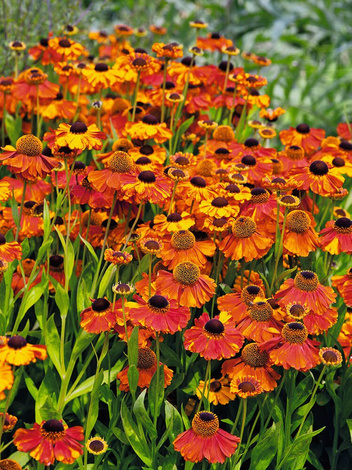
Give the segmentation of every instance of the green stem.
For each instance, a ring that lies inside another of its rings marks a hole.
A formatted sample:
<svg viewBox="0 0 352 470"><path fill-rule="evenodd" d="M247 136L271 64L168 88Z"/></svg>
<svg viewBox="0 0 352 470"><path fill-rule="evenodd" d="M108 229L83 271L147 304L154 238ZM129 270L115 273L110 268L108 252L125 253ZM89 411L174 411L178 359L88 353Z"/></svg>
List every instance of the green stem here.
<svg viewBox="0 0 352 470"><path fill-rule="evenodd" d="M19 213L18 226L17 224L16 230L15 241L17 241L19 236L19 232L21 228L21 220L23 211L25 196L26 194L27 180L24 180L24 183L22 196Z"/></svg>
<svg viewBox="0 0 352 470"><path fill-rule="evenodd" d="M159 391L160 371L160 349L159 334L160 333L156 332L156 339L155 337L156 343L156 359L157 363L156 378L156 388L157 388L155 396L155 402L154 407L155 405L154 412L155 410L154 419L154 424L155 430L157 425L158 412L157 407L159 396Z"/></svg>
<svg viewBox="0 0 352 470"><path fill-rule="evenodd" d="M97 268L96 269L94 278L91 291L90 293L90 297L93 298L95 294L97 281L99 277L99 274L102 262L103 261L105 248L109 232L112 216L115 206L117 197L117 193L115 190L115 192L107 224L101 252L100 255Z"/></svg>
<svg viewBox="0 0 352 470"><path fill-rule="evenodd" d="M165 122L164 121L165 113L165 91L166 87L167 69L169 59L167 58L165 58L163 74L162 96L161 118L161 123Z"/></svg>
<svg viewBox="0 0 352 470"><path fill-rule="evenodd" d="M243 400L240 400L239 406L237 412L236 417L231 429L230 433L233 434L235 431L240 417L242 412L243 404Z"/></svg>
<svg viewBox="0 0 352 470"><path fill-rule="evenodd" d="M139 206L137 214L133 224L127 237L124 245L121 250L122 251L124 251L128 244L130 238L138 222L142 209L143 205L143 201L141 201Z"/></svg>
<svg viewBox="0 0 352 470"><path fill-rule="evenodd" d="M236 453L234 462L232 466L232 470L234 470L236 466L236 465L239 460L241 456L240 453L240 449L242 445L242 442L244 433L244 429L246 420L247 408L247 399L245 398L240 401L243 401L243 405L242 420L240 435L240 442Z"/></svg>
<svg viewBox="0 0 352 470"><path fill-rule="evenodd" d="M270 294L271 293L273 292L273 288L276 280L277 274L278 265L282 254L283 248L283 242L285 230L287 216L288 210L286 207L285 210L283 224L281 233L280 238L278 250L276 257L275 263L274 272L272 279L270 290Z"/></svg>
<svg viewBox="0 0 352 470"><path fill-rule="evenodd" d="M204 385L201 394L201 398L197 408L197 412L199 412L201 408L204 397L207 384L207 379L210 372L210 377L211 375L211 360L207 361L207 365L205 375ZM209 394L208 395L209 397Z"/></svg>
<svg viewBox="0 0 352 470"><path fill-rule="evenodd" d="M312 393L308 405L306 406L306 410L304 416L302 417L300 426L295 437L296 440L299 436L303 428L306 419L315 401L315 396L324 374L327 367L327 365L325 364L319 376Z"/></svg>
<svg viewBox="0 0 352 470"><path fill-rule="evenodd" d="M171 197L168 213L167 215L170 215L171 211L172 213L172 208L175 196L176 188L177 188L178 180L175 180L173 190Z"/></svg>
<svg viewBox="0 0 352 470"><path fill-rule="evenodd" d="M136 110L137 99L139 90L140 82L140 71L138 71L137 74L137 78L135 90L134 100L132 116L132 122L136 121L135 120Z"/></svg>

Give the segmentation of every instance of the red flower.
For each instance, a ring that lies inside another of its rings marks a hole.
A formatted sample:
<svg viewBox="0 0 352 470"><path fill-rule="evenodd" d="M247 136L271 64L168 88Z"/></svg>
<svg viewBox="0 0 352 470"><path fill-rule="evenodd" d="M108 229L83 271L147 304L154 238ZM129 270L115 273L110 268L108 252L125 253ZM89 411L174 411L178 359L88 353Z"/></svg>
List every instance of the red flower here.
<svg viewBox="0 0 352 470"><path fill-rule="evenodd" d="M83 427L77 426L70 428L63 424L62 420L50 419L39 424L35 423L32 429L25 429L21 428L16 431L14 437L14 443L20 452L29 452L31 457L47 466L53 465L56 459L65 464L72 464L79 456L83 454L83 446L78 442L84 440Z"/></svg>
<svg viewBox="0 0 352 470"><path fill-rule="evenodd" d="M234 436L227 432L219 428L219 422L218 418L214 413L203 411L196 414L192 422L192 427L188 430L180 434L175 440L173 444L176 451L180 452L184 459L193 462L200 462L205 458L211 463L224 463L227 457L230 457L235 451L240 440L237 436Z"/></svg>
<svg viewBox="0 0 352 470"><path fill-rule="evenodd" d="M341 217L334 221L328 221L325 228L320 232L320 238L321 246L323 250L328 252L333 255L336 255L341 253L352 254L352 220L346 217Z"/></svg>
<svg viewBox="0 0 352 470"><path fill-rule="evenodd" d="M220 360L223 358L229 358L236 355L243 343L244 339L242 335L238 330L230 317L226 314L222 314L211 319L207 313L203 313L199 319L195 319L195 325L184 333L184 348L192 352L198 353L207 360Z"/></svg>

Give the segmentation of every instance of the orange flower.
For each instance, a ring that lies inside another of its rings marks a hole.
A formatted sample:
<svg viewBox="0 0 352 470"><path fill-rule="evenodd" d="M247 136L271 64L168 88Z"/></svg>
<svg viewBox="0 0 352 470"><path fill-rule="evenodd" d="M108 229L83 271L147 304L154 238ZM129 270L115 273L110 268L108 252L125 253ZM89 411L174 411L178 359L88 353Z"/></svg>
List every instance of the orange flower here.
<svg viewBox="0 0 352 470"><path fill-rule="evenodd" d="M134 296L134 300L136 300L137 304L130 303L128 311L130 319L132 322L140 324L143 326L159 332L173 334L181 330L186 327L190 318L190 308L178 306L177 302L157 293L150 298L149 298L147 302L137 295Z"/></svg>
<svg viewBox="0 0 352 470"><path fill-rule="evenodd" d="M345 180L339 173L337 169L333 168L331 170L326 162L322 161L316 160L308 167L294 168L289 172L290 179L288 183L299 190L306 190L311 189L313 192L322 196L328 196L341 188Z"/></svg>
<svg viewBox="0 0 352 470"><path fill-rule="evenodd" d="M266 237L263 228L252 219L253 218L242 216L232 222L232 226L231 229L232 233L224 238L219 245L219 249L224 253L227 258L231 257L232 260L239 260L243 258L246 262L261 258L268 252L274 241L273 238Z"/></svg>
<svg viewBox="0 0 352 470"><path fill-rule="evenodd" d="M117 72L114 68L110 68L106 63L100 62L91 68L88 67L82 70L82 75L95 90L100 91L100 90L110 88L119 80Z"/></svg>
<svg viewBox="0 0 352 470"><path fill-rule="evenodd" d="M163 58L174 59L179 58L183 56L183 46L178 44L179 43L170 43L166 44L162 43L154 43L152 46L152 51L156 53L158 57Z"/></svg>
<svg viewBox="0 0 352 470"><path fill-rule="evenodd" d="M80 315L81 319L80 325L86 332L91 333L100 334L101 332L110 331L114 326L117 320L116 317L116 311L112 311L111 303L105 298L98 298L93 301L91 306L82 311Z"/></svg>
<svg viewBox="0 0 352 470"><path fill-rule="evenodd" d="M28 50L29 55L33 58L35 62L40 60L42 65L55 64L60 61L62 57L56 50L49 46L49 38L41 38L38 44Z"/></svg>
<svg viewBox="0 0 352 470"><path fill-rule="evenodd" d="M193 262L200 267L204 267L207 262L207 257L211 257L214 255L216 247L212 240L208 239L197 241L194 234L188 230L180 230L174 232L171 238L164 239L164 247L158 256L162 258L164 265L170 269L172 269L178 264L187 261Z"/></svg>
<svg viewBox="0 0 352 470"><path fill-rule="evenodd" d="M320 145L325 136L325 131L321 129L310 128L308 125L303 123L304 124L299 124L296 128L290 127L289 130L284 130L280 132L280 138L283 145L293 145L302 146L307 154L310 154L317 149Z"/></svg>
<svg viewBox="0 0 352 470"><path fill-rule="evenodd" d="M156 281L156 289L168 295L171 299L175 299L181 306L194 307L199 307L199 308L212 298L215 293L215 289L216 285L213 279L206 275L200 273L200 270L198 266L192 262L182 262L175 267L172 273L163 270L159 271Z"/></svg>
<svg viewBox="0 0 352 470"><path fill-rule="evenodd" d="M16 99L27 105L32 106L36 103L37 97L40 99L54 99L60 91L59 85L52 83L47 80L48 75L37 68L32 68L27 70L26 70L20 74L17 80L13 85L13 94Z"/></svg>
<svg viewBox="0 0 352 470"><path fill-rule="evenodd" d="M12 369L12 367L4 362L0 364L0 400L1 400L5 399L5 395L4 390L9 390L12 388L14 381L14 377Z"/></svg>
<svg viewBox="0 0 352 470"><path fill-rule="evenodd" d="M83 454L83 446L79 441L85 440L82 426L77 426L70 428L62 423L62 420L50 419L39 424L35 423L32 429L19 428L14 435L14 443L20 452L29 452L31 457L47 466L53 465L56 460L65 464L72 464L79 456Z"/></svg>
<svg viewBox="0 0 352 470"><path fill-rule="evenodd" d="M26 339L19 335L15 335L10 338L2 337L2 343L0 346L0 362L6 362L9 364L17 366L23 365L27 365L32 362L36 362L37 359L43 360L47 358L46 345L32 345L27 343Z"/></svg>
<svg viewBox="0 0 352 470"><path fill-rule="evenodd" d="M197 37L196 46L203 50L207 50L214 51L216 50L220 52L225 48L233 46L232 40L224 38L220 33L215 32L213 33L209 33L206 38L202 37Z"/></svg>
<svg viewBox="0 0 352 470"><path fill-rule="evenodd" d="M151 380L157 369L157 362L155 354L150 348L147 347L138 349L138 360L137 367L139 374L138 381L138 385L141 389L148 388L150 385ZM123 391L128 392L129 390L128 377L128 371L129 367L127 367L117 374L117 378L120 382L119 389ZM173 375L173 371L164 364L163 365L160 361L159 365L164 367L164 386L165 388L171 383Z"/></svg>
<svg viewBox="0 0 352 470"><path fill-rule="evenodd" d="M209 385L209 394L208 391L208 387L205 388L205 381L200 381L198 386L196 390L196 394L199 399L203 396L207 397L208 401L214 405L219 405L217 404L226 405L235 398L235 394L230 392L230 386L228 381L224 376L219 379L211 379Z"/></svg>
<svg viewBox="0 0 352 470"><path fill-rule="evenodd" d="M132 139L136 139L145 140L154 139L154 141L158 143L162 143L170 139L173 135L172 131L168 129L166 123L159 123L157 118L150 114L146 114L140 122L127 122L125 126L126 132L130 135Z"/></svg>
<svg viewBox="0 0 352 470"><path fill-rule="evenodd" d="M269 302L264 300L258 299L254 300L247 310L247 314L239 321L235 318L234 319L237 325L238 330L243 334L246 339L253 340L260 343L269 339L281 331L282 324L273 317L273 309Z"/></svg>
<svg viewBox="0 0 352 470"><path fill-rule="evenodd" d="M62 93L58 93L55 99L48 104L46 104L40 107L40 113L43 118L49 120L53 120L57 118L72 120L77 110L77 103L64 99Z"/></svg>
<svg viewBox="0 0 352 470"><path fill-rule="evenodd" d="M287 323L282 330L281 335L275 338L271 339L260 345L260 349L263 351L268 351L271 359L275 365L283 366L283 368L287 370L291 368L305 372L314 367L320 363L319 353L317 347L321 343L308 338L308 333L307 328L301 323L294 322L290 323Z"/></svg>
<svg viewBox="0 0 352 470"><path fill-rule="evenodd" d="M227 314L222 314L211 319L207 313L203 313L199 318L194 321L195 325L184 332L184 345L185 349L198 354L206 360L220 360L224 358L228 358L234 356L240 349L243 343L244 339L232 320Z"/></svg>
<svg viewBox="0 0 352 470"><path fill-rule="evenodd" d="M302 305L306 304L308 308L318 314L323 315L330 305L335 302L336 295L331 287L320 285L318 277L313 271L301 271L295 275L295 279L287 279L275 295L274 298L278 300L280 304L285 305L299 301Z"/></svg>
<svg viewBox="0 0 352 470"><path fill-rule="evenodd" d="M345 217L341 217L334 221L328 221L325 228L320 232L320 241L323 251L326 251L333 255L336 255L341 253L352 254L352 219Z"/></svg>
<svg viewBox="0 0 352 470"><path fill-rule="evenodd" d="M106 138L105 133L101 132L95 124L91 124L88 128L84 123L78 121L73 124L61 123L58 128L54 132L54 134L43 138L49 142L49 146L62 147L68 147L73 150L96 149L101 149L103 144L102 140Z"/></svg>
<svg viewBox="0 0 352 470"><path fill-rule="evenodd" d="M43 148L41 141L30 133L19 138L16 142L16 149L8 145L2 149L6 151L0 156L1 163L8 166L9 171L19 175L24 179L35 182L37 178L45 178L58 164L57 160L53 158L45 156L42 152Z"/></svg>
<svg viewBox="0 0 352 470"><path fill-rule="evenodd" d="M16 259L20 260L22 256L22 249L21 245L17 242L16 241L12 242L6 242L6 239L4 235L0 234L0 258L7 262L11 262Z"/></svg>
<svg viewBox="0 0 352 470"><path fill-rule="evenodd" d="M19 419L15 416L6 413L3 427L3 431L6 432L12 431L16 424L18 420ZM0 422L2 422L4 415L1 411L0 416ZM0 464L0 470L1 470L1 462Z"/></svg>
<svg viewBox="0 0 352 470"><path fill-rule="evenodd" d="M126 265L130 263L133 259L133 257L130 253L118 251L115 251L109 248L105 250L104 255L104 259L109 262L115 265Z"/></svg>
<svg viewBox="0 0 352 470"><path fill-rule="evenodd" d="M211 463L224 463L227 458L234 454L241 439L219 428L219 418L212 412L203 411L196 413L192 421L192 427L188 430L178 435L173 444L176 451L180 453L185 460L193 462L199 462L206 459Z"/></svg>
<svg viewBox="0 0 352 470"><path fill-rule="evenodd" d="M320 245L317 234L313 228L316 224L313 216L308 212L300 210L294 210L287 214L285 232L283 238L283 245L290 254L306 257L309 253L315 251Z"/></svg>
<svg viewBox="0 0 352 470"><path fill-rule="evenodd" d="M49 40L49 47L55 50L59 55L61 59L68 60L76 60L82 55L87 56L88 54L87 50L80 44L68 38L63 38L57 37Z"/></svg>
<svg viewBox="0 0 352 470"><path fill-rule="evenodd" d="M261 384L255 377L247 375L242 376L236 376L232 379L230 388L231 392L236 394L240 397L244 399L258 395L264 391Z"/></svg>
<svg viewBox="0 0 352 470"><path fill-rule="evenodd" d="M126 199L133 198L137 204L145 200L155 204L163 205L169 198L171 190L171 182L161 175L156 174L151 171L141 171L138 176L134 178L134 182L126 182L123 187L123 190L125 194L124 198Z"/></svg>
<svg viewBox="0 0 352 470"><path fill-rule="evenodd" d="M187 212L183 211L182 213L176 213L178 212L171 213L167 216L163 214L157 215L154 218L154 226L157 231L163 236L166 232L175 232L183 230L186 231L196 224L192 216Z"/></svg>
<svg viewBox="0 0 352 470"><path fill-rule="evenodd" d="M251 306L253 301L258 297L265 298L264 290L259 286L250 284L242 289L241 292L236 292L224 295L218 298L218 307L221 312L226 312L230 314L237 322L241 320L246 317L247 313L247 308Z"/></svg>
<svg viewBox="0 0 352 470"><path fill-rule="evenodd" d="M221 371L223 375L228 375L230 379L240 376L248 375L254 377L261 385L264 391L272 391L277 386L277 382L281 377L271 366L272 362L267 351L261 351L257 343L253 342L246 345L242 350L240 358L232 359L228 360L223 363Z"/></svg>

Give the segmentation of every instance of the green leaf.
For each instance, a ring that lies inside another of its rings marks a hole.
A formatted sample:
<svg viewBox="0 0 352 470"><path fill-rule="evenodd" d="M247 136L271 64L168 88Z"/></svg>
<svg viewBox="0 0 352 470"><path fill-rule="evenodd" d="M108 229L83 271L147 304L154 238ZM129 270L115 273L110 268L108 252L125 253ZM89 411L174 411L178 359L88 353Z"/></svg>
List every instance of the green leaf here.
<svg viewBox="0 0 352 470"><path fill-rule="evenodd" d="M16 142L21 135L22 131L22 120L21 115L18 115L16 119L10 114L6 112L5 120L5 124L7 133L13 146L16 146Z"/></svg>
<svg viewBox="0 0 352 470"><path fill-rule="evenodd" d="M55 301L60 311L60 315L62 318L67 316L68 310L70 305L70 301L68 293L65 290L61 285L59 282L56 287L55 297Z"/></svg>
<svg viewBox="0 0 352 470"><path fill-rule="evenodd" d="M120 428L114 427L112 430L113 434L124 444L128 445L129 443L129 442L125 434Z"/></svg>
<svg viewBox="0 0 352 470"><path fill-rule="evenodd" d="M167 400L165 400L165 421L166 427L169 431L169 438L171 445L175 439L183 430L183 425L181 416L177 409Z"/></svg>
<svg viewBox="0 0 352 470"><path fill-rule="evenodd" d="M313 379L311 375L309 375L306 377L296 386L293 401L292 399L291 410L293 411L305 402L310 396L313 384Z"/></svg>
<svg viewBox="0 0 352 470"><path fill-rule="evenodd" d="M43 420L48 419L48 410L52 413L56 412L57 416L56 403L56 394L59 389L59 385L57 382L57 378L54 373L52 369L48 368L39 388L36 402L35 404L36 422L40 422ZM45 419L43 414L47 413Z"/></svg>
<svg viewBox="0 0 352 470"><path fill-rule="evenodd" d="M350 433L351 442L352 444L352 419L347 419L346 422L347 425Z"/></svg>
<svg viewBox="0 0 352 470"><path fill-rule="evenodd" d="M145 403L144 403L147 390L146 388L139 396L135 402L133 408L133 412L138 422L140 422L147 431L151 439L154 440L157 438L157 433L153 423L145 407Z"/></svg>
<svg viewBox="0 0 352 470"><path fill-rule="evenodd" d="M88 249L88 250L92 257L95 262L95 265L98 265L99 259L98 261L98 256L96 254L94 249L91 244L80 235L79 235L81 240L85 245Z"/></svg>
<svg viewBox="0 0 352 470"><path fill-rule="evenodd" d="M160 371L159 374L159 383L157 383L157 370L153 376L149 388L148 401L148 405L151 412L152 416L159 415L160 411L164 398L164 387L165 383L164 372L164 365L160 365L162 366L158 366Z"/></svg>
<svg viewBox="0 0 352 470"><path fill-rule="evenodd" d="M138 362L138 335L139 329L138 327L134 327L128 343L128 362L130 366L133 365L137 366Z"/></svg>
<svg viewBox="0 0 352 470"><path fill-rule="evenodd" d="M106 271L101 281L99 286L98 297L99 298L103 297L107 293L109 285L110 285L115 274L117 267L112 264L111 264Z"/></svg>
<svg viewBox="0 0 352 470"><path fill-rule="evenodd" d="M97 420L99 411L99 407L100 387L104 378L104 371L100 369L100 371L95 378L93 387L91 395L91 411L90 415L89 422L86 422L86 427L85 432L86 436L90 436L94 426Z"/></svg>
<svg viewBox="0 0 352 470"><path fill-rule="evenodd" d="M124 430L127 438L130 444L135 452L139 457L146 465L151 466L152 464L152 459L151 450L144 438L139 431L124 400L123 400L121 404L121 417Z"/></svg>
<svg viewBox="0 0 352 470"><path fill-rule="evenodd" d="M89 346L96 337L96 335L87 333L85 330L81 329L76 339L72 352L72 358L76 360L78 356L82 354L84 350Z"/></svg>
<svg viewBox="0 0 352 470"><path fill-rule="evenodd" d="M172 349L169 347L163 342L160 345L161 354L163 355L166 360L169 367L177 367L181 369L182 369L182 366L179 355Z"/></svg>
<svg viewBox="0 0 352 470"><path fill-rule="evenodd" d="M267 469L274 458L276 454L277 450L277 446L279 434L282 430L281 427L273 423L271 428L267 429L264 434L260 438L258 443L253 449L251 455L251 465L255 466L256 470L267 470Z"/></svg>
<svg viewBox="0 0 352 470"><path fill-rule="evenodd" d="M24 373L24 377L27 388L31 395L36 402L38 394L38 390L36 387L34 382L30 376L25 372Z"/></svg>
<svg viewBox="0 0 352 470"><path fill-rule="evenodd" d="M313 437L321 432L326 427L323 427L316 431L307 433L302 435L290 445L288 450L289 456L285 461L285 466L291 470L302 470L306 461L307 461L310 445Z"/></svg>
<svg viewBox="0 0 352 470"><path fill-rule="evenodd" d="M133 363L131 366L129 366L127 374L129 387L132 394L136 394L135 393L137 389L139 377L139 372L137 368Z"/></svg>
<svg viewBox="0 0 352 470"><path fill-rule="evenodd" d="M89 305L90 304L89 299L87 288L85 280L83 276L81 276L79 280L79 283L77 289L77 310L79 313L83 311L86 307L87 309Z"/></svg>
<svg viewBox="0 0 352 470"><path fill-rule="evenodd" d="M44 336L45 342L47 349L48 355L60 375L62 372L60 358L60 339L57 328L55 324L54 315L53 315L47 320Z"/></svg>

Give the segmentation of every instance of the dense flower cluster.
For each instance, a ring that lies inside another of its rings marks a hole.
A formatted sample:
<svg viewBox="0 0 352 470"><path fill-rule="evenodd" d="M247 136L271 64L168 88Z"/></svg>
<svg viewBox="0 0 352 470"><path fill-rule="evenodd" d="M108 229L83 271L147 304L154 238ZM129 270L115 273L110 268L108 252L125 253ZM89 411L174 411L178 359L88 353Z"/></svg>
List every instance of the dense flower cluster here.
<svg viewBox="0 0 352 470"><path fill-rule="evenodd" d="M21 136L14 140L3 124L1 164L8 174L0 180L0 269L4 290L13 289L14 302L19 302L18 319L5 325L0 340L0 400L11 394L15 368L46 359L46 346L32 344L16 333L20 324L27 333L23 317L32 306L39 319L33 328L43 328L50 358L64 381L70 367L64 327L96 336L102 350L94 380L98 378L108 346L115 359L115 341L127 348L116 374L119 392L134 397L137 390L155 394L186 375L183 370L196 354L202 378L191 386L199 401L189 429L175 437L173 445L186 461L222 463L234 454L242 439L219 428L219 418L209 407L230 405L240 399L245 423L246 399L274 391L285 371L307 372L323 362L324 366L341 364L342 354L330 346L338 346L348 363L352 344L352 316L347 314L335 336L327 334L352 304L352 268L330 280L333 269L342 267L344 254L352 254L352 221L345 203L352 174L352 137L350 127L340 124L335 137L304 123L279 131L275 124L284 109L270 109L270 97L261 91L267 83L266 77L245 71L245 60L265 68L271 60L251 53L240 53L232 41L216 33L199 38L188 54L179 43L154 42L150 51L131 45L132 28L118 24L114 34L93 31L88 37L98 45L98 55L93 59L84 45L74 40L74 28L65 35L43 39L28 51L35 63L15 76L0 78L0 105L3 122L6 114L23 117ZM89 438L83 451L83 427L68 427L62 419L47 419L29 429L18 428L14 436L14 445L47 467L56 461L71 464L86 451L96 455L106 452L108 445L101 437ZM43 294L59 307L61 336L48 332L47 319L34 305ZM57 401L60 415L73 392L65 381ZM216 50L227 58L218 64L201 61L202 53ZM167 349L172 344L174 358L169 365ZM78 383L86 370L82 361L77 376ZM202 30L205 23L195 22L191 26ZM89 392L97 393L91 380ZM31 394L40 393L32 384ZM156 401L154 427L157 421Z"/></svg>

